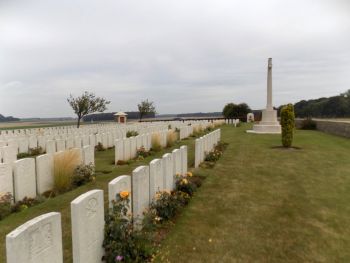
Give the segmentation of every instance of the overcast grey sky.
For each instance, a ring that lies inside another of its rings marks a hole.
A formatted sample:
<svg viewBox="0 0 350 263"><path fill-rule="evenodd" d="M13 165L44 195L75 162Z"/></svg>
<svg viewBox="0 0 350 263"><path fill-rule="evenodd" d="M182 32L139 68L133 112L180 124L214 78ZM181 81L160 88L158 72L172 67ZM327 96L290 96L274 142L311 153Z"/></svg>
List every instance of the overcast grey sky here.
<svg viewBox="0 0 350 263"><path fill-rule="evenodd" d="M112 100L108 111L135 111L137 103L145 98L155 101L158 113L172 113L221 111L226 102L246 102L254 109L264 108L266 101L266 69L268 56L273 58L274 106L305 99L336 95L350 88L350 0L241 0L83 0L0 0L0 114L22 117L45 117L74 116L66 100L69 94L78 95L87 90Z"/></svg>

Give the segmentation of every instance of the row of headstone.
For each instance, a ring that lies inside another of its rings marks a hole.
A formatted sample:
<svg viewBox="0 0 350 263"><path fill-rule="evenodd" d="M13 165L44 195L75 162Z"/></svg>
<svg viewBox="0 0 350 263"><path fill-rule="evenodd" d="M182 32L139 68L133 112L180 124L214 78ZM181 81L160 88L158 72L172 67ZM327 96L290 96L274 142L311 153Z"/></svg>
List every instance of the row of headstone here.
<svg viewBox="0 0 350 263"><path fill-rule="evenodd" d="M126 131L134 130L141 134L146 134L144 133L159 131L166 128L166 125L162 124L158 124L142 125L138 124L136 125L130 125L120 128L115 125L103 126L94 129L90 127L86 128L74 129L70 127L69 129L55 128L57 129L49 128L45 128L51 131L56 131L55 133L41 132L16 133L2 134L0 137L0 148L6 146L12 146L16 149L17 153L27 153L32 149L39 147L41 147L43 151L50 153L56 152L72 148L80 148L87 145L91 145L96 146L99 142L106 148L113 147L115 139L126 137ZM31 131L31 129L23 131Z"/></svg>
<svg viewBox="0 0 350 263"><path fill-rule="evenodd" d="M212 132L201 137L195 140L195 167L196 169L199 165L201 163L204 161L207 154L214 149L217 144L221 139L221 131L222 130L218 129Z"/></svg>
<svg viewBox="0 0 350 263"><path fill-rule="evenodd" d="M239 123L241 121L238 119L225 119L225 123L227 124L231 124L235 126L236 128Z"/></svg>
<svg viewBox="0 0 350 263"><path fill-rule="evenodd" d="M165 154L162 159L156 159L151 162L149 166L140 166L134 170L132 176L124 175L118 177L110 182L108 186L108 190L109 202L116 199L116 196L122 191L128 191L131 195L131 210L136 224L142 217L142 213L147 209L157 191L168 190L174 189L174 178L176 173L187 173L187 146L183 146L171 153ZM6 236L6 251L7 263L13 263L22 262L31 263L46 262L63 263L62 234L61 214L56 212L52 212L37 217L18 227ZM104 253L103 246L105 221L104 220L104 197L103 190L91 190L79 196L71 202L71 222L73 263L92 263L101 262Z"/></svg>
<svg viewBox="0 0 350 263"><path fill-rule="evenodd" d="M0 163L0 193L10 193L14 197L14 201L17 202L26 197L30 198L34 198L38 195L40 195L47 191L52 190L54 185L54 159L59 156L61 156L66 153L62 151L52 154L46 154L40 155L35 158L24 158L10 163ZM94 148L88 145L83 147L82 149L76 148L71 149L76 155L77 165L82 163L87 164L95 164L94 152Z"/></svg>
<svg viewBox="0 0 350 263"><path fill-rule="evenodd" d="M180 140L182 140L189 137L193 132L193 126L183 126L179 128L179 136Z"/></svg>
<svg viewBox="0 0 350 263"><path fill-rule="evenodd" d="M156 132L143 134L127 138L119 139L115 140L115 165L117 165L119 161L127 161L133 159L137 156L137 151L144 147L145 151L149 151L152 146L152 136L160 136L160 142L162 147L166 147L167 143L167 136L168 130L163 130Z"/></svg>

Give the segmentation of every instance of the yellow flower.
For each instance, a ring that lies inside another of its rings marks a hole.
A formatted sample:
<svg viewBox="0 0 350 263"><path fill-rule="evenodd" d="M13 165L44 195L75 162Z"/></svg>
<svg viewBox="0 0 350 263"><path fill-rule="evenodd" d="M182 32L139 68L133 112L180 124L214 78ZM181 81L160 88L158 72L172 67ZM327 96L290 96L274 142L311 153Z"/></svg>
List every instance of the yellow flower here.
<svg viewBox="0 0 350 263"><path fill-rule="evenodd" d="M190 177L194 176L193 175L191 172L187 172L187 176Z"/></svg>
<svg viewBox="0 0 350 263"><path fill-rule="evenodd" d="M182 174L176 173L176 177L180 177L181 175Z"/></svg>
<svg viewBox="0 0 350 263"><path fill-rule="evenodd" d="M188 180L187 179L183 179L182 182L184 184L188 184Z"/></svg>
<svg viewBox="0 0 350 263"><path fill-rule="evenodd" d="M124 199L128 198L129 194L129 192L127 191L121 191L119 194L122 199Z"/></svg>

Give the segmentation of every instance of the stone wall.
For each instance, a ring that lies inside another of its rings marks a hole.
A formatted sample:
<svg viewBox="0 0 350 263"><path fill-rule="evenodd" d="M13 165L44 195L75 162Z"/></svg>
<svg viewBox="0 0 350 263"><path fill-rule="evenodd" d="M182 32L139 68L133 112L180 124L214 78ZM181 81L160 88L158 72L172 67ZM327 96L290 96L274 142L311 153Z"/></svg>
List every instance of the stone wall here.
<svg viewBox="0 0 350 263"><path fill-rule="evenodd" d="M329 120L314 120L317 124L317 130L330 134L345 137L350 138L350 122L335 121ZM302 119L297 119L296 122L296 127L299 128L301 127Z"/></svg>

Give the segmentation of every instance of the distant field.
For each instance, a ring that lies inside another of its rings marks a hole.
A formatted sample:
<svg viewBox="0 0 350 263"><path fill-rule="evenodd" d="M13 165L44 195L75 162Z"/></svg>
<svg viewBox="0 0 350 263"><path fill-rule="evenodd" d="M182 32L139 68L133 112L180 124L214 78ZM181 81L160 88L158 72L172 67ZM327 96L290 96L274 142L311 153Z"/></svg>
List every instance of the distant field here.
<svg viewBox="0 0 350 263"><path fill-rule="evenodd" d="M34 128L45 127L66 126L67 125L75 125L76 122L74 121L41 121L42 122L38 121L34 122L0 122L0 130L20 129Z"/></svg>

